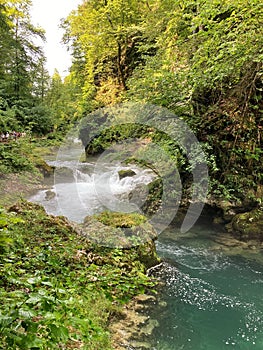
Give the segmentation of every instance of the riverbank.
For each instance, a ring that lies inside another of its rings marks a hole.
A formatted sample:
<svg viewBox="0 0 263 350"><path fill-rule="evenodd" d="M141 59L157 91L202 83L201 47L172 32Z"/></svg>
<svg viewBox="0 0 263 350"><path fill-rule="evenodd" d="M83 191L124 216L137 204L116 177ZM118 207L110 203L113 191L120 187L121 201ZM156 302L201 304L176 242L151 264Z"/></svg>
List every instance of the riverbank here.
<svg viewBox="0 0 263 350"><path fill-rule="evenodd" d="M109 329L112 320L118 318L124 305L136 295L152 290L156 283L146 273L148 267L142 259L142 251L143 247L126 249L112 249L97 246L78 233L68 220L62 217L47 216L42 207L24 201L1 213L2 232L8 240L1 240L1 286L0 290L2 303L0 307L3 320L1 331L1 345L6 349L39 347L38 348L58 349L58 345L66 349L115 349Z"/></svg>
<svg viewBox="0 0 263 350"><path fill-rule="evenodd" d="M0 157L1 161L0 170L0 205L8 207L20 199L29 197L34 192L45 187L44 182L43 184L44 177L48 177L52 175L54 170L44 161L43 157L53 153L57 146L45 144L46 140L36 140L34 143L32 139L23 138L19 140L10 142L9 144L0 144Z"/></svg>
<svg viewBox="0 0 263 350"><path fill-rule="evenodd" d="M0 201L0 206L4 206L7 207L15 203L22 198L26 198L36 191L45 188L43 184L43 177L41 173L24 172L22 173L15 173L5 174L1 175L0 182L0 194L1 192Z"/></svg>
<svg viewBox="0 0 263 350"><path fill-rule="evenodd" d="M3 264L1 268L2 282L0 291L2 298L5 302L9 292L10 307L1 306L3 316L8 318L17 307L20 313L19 318L11 321L12 327L3 327L3 346L8 349L9 344L20 347L35 344L56 348L55 340L60 344L65 343L65 348L102 349L115 349L121 346L118 339L113 336L114 331L113 320L120 329L125 330L126 322L122 323L124 310L131 310L135 304L135 300L127 304L135 296L150 290L155 286L154 280L146 275L147 268L158 262L154 244L144 244L128 249L107 249L93 243L84 237L84 229L71 224L66 218L48 216L42 207L26 202L21 198L27 198L36 191L47 188L46 182L53 183L52 177L53 169L42 160L42 156L51 155L53 149L24 144L21 148L34 154L29 163L31 171L9 172L2 173L0 180L0 188L1 194L0 205L6 207L1 213L2 232L8 240L3 239ZM61 311L63 305L68 302L73 305L67 308L74 322L75 318L79 318L79 322L88 323L87 331L81 333L66 324L72 323L67 316L65 322L60 315L58 319L56 313ZM86 314L75 305L80 302L84 308L89 309L89 320L85 320ZM45 296L38 296L38 288L45 288ZM44 300L50 303L50 310L45 310ZM53 305L53 295L60 301ZM7 268L9 268L12 278L7 277ZM70 295L76 295L76 301L71 300ZM138 326L135 321L133 327L135 333ZM45 313L55 314L49 319ZM12 261L12 269L6 261ZM27 308L20 308L24 303ZM36 336L32 332L36 333L41 329ZM37 298L34 303L32 299ZM28 313L26 317L23 312Z"/></svg>

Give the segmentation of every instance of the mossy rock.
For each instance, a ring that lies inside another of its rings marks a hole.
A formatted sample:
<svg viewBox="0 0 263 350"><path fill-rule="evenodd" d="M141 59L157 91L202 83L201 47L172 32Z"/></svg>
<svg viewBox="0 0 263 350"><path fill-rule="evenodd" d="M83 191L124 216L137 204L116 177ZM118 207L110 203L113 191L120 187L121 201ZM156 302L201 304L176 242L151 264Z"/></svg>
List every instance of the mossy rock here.
<svg viewBox="0 0 263 350"><path fill-rule="evenodd" d="M48 177L52 175L54 172L54 167L51 166L46 163L43 159L39 158L35 161L35 164L36 166L43 175L44 177Z"/></svg>
<svg viewBox="0 0 263 350"><path fill-rule="evenodd" d="M261 209L255 209L249 212L237 214L233 219L230 225L228 225L228 228L233 234L238 235L241 240L247 240L256 239L260 241L263 241L263 210Z"/></svg>
<svg viewBox="0 0 263 350"><path fill-rule="evenodd" d="M156 254L154 242L157 238L157 234L152 225L148 222L146 217L137 213L130 213L130 214L111 212L104 212L100 214L86 217L82 226L82 234L86 236L91 241L99 245L113 248L127 248L138 247L139 254L141 258L145 263L146 266L152 266L156 264L157 255Z"/></svg>
<svg viewBox="0 0 263 350"><path fill-rule="evenodd" d="M124 170L120 170L118 171L119 177L120 180L127 177L132 177L136 175L136 172L131 169L122 169Z"/></svg>
<svg viewBox="0 0 263 350"><path fill-rule="evenodd" d="M138 246L137 250L139 258L139 261L143 263L146 268L148 269L159 264L161 260L160 259L157 254L155 244L153 240L151 240L147 242L139 246Z"/></svg>
<svg viewBox="0 0 263 350"><path fill-rule="evenodd" d="M163 189L163 183L162 179L158 177L159 178L154 179L152 182L147 185L148 189L148 194L146 199L142 207L142 211L147 215L152 215L157 211L158 211L162 203Z"/></svg>
<svg viewBox="0 0 263 350"><path fill-rule="evenodd" d="M117 228L131 228L135 226L139 226L141 224L146 222L147 218L143 215L136 213L125 213L115 212L106 211L94 216L98 221L108 226L111 226Z"/></svg>

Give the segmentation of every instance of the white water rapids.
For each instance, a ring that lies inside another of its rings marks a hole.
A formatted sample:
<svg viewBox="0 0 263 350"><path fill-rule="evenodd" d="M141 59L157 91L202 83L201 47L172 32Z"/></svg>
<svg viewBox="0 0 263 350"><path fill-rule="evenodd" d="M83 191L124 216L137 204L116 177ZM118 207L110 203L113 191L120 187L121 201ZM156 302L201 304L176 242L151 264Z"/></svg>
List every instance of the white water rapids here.
<svg viewBox="0 0 263 350"><path fill-rule="evenodd" d="M76 164L74 160L62 160L57 161L49 161L49 165L56 167L54 179L54 185L48 189L39 191L28 200L43 205L48 214L58 215L62 215L75 222L82 222L87 215L91 215L106 210L113 210L127 212L135 211L140 212L140 207L143 203L147 194L147 185L155 178L156 174L149 169L144 169L135 165L129 166L124 166L120 164L107 164L105 163L98 168L96 165L96 161ZM120 179L119 170L132 170L137 174L130 176ZM144 198L138 198L141 196L131 194L133 190L144 185Z"/></svg>

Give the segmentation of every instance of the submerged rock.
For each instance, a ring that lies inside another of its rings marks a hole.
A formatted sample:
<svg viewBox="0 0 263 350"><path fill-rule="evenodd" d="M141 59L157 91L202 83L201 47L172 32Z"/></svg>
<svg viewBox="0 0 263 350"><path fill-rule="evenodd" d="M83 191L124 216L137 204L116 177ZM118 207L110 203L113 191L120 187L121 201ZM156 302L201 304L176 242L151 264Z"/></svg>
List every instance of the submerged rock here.
<svg viewBox="0 0 263 350"><path fill-rule="evenodd" d="M141 350L152 349L152 345L149 340L155 328L159 326L158 321L149 317L148 314L148 310L153 307L156 302L156 297L148 295L143 294L135 297L133 299L126 307L119 316L119 319L112 323L110 327L110 332L111 330L114 345L114 349L119 350L129 349L136 350Z"/></svg>

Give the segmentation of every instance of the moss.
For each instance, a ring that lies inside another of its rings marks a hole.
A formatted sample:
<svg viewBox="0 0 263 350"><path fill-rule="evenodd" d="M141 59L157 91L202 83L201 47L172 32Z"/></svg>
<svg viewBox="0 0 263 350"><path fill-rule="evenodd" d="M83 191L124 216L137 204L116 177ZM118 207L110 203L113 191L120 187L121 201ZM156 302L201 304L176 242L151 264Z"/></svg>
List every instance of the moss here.
<svg viewBox="0 0 263 350"><path fill-rule="evenodd" d="M154 180L149 184L147 185L148 189L148 195L142 207L143 212L148 215L153 215L160 207L162 203L163 189L163 183L162 179L158 177L158 178Z"/></svg>
<svg viewBox="0 0 263 350"><path fill-rule="evenodd" d="M117 228L119 227L122 228L130 228L134 226L137 226L141 224L146 222L147 218L144 216L137 213L129 213L131 214L116 212L105 211L97 215L92 216L103 224Z"/></svg>
<svg viewBox="0 0 263 350"><path fill-rule="evenodd" d="M146 217L137 213L126 214L106 211L98 215L88 216L85 219L81 229L83 234L89 239L97 244L102 246L124 248L137 247L145 243L156 239L157 235L153 227L148 222Z"/></svg>
<svg viewBox="0 0 263 350"><path fill-rule="evenodd" d="M33 161L36 168L46 177L51 176L54 172L54 167L51 166L46 163L42 158L36 157Z"/></svg>
<svg viewBox="0 0 263 350"><path fill-rule="evenodd" d="M160 259L157 254L155 245L153 240L151 240L147 242L139 246L138 246L137 250L139 259L146 267L148 269L160 263Z"/></svg>

